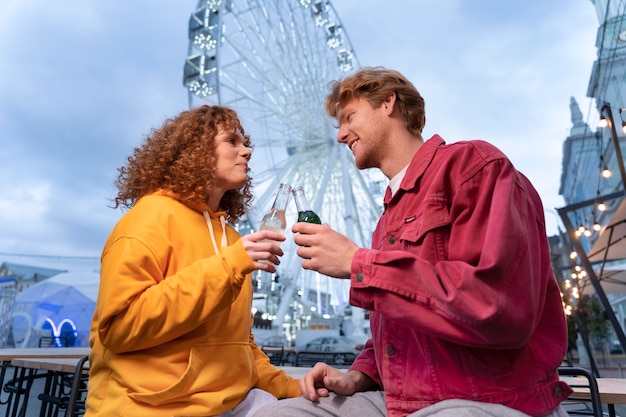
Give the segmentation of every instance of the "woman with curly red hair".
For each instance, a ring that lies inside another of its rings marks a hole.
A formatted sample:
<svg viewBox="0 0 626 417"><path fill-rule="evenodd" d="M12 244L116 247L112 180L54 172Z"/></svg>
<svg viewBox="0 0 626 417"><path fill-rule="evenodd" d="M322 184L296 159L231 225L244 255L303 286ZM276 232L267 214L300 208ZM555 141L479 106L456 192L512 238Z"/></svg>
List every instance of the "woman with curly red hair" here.
<svg viewBox="0 0 626 417"><path fill-rule="evenodd" d="M247 211L251 200L251 182L248 165L251 154L251 144L234 109L205 105L182 113L151 133L119 171L114 207L129 208L109 236L102 253L100 287L91 330L90 374L86 416L245 416L259 405L276 399L301 395L298 383L272 365L253 340L251 311L252 293L251 272L258 269L273 273L283 251L266 240L285 240L282 235L266 230L242 236L231 226Z"/></svg>

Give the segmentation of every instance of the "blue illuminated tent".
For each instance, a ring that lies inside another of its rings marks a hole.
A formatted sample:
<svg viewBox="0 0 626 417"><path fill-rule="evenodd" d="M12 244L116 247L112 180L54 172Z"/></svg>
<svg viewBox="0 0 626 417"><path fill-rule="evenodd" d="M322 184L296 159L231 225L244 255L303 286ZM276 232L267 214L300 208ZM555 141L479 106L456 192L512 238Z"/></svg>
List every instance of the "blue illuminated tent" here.
<svg viewBox="0 0 626 417"><path fill-rule="evenodd" d="M41 336L63 336L67 338L69 346L88 346L88 340L91 321L95 307L99 282L99 275L97 271L86 270L62 273L30 287L17 296L13 311L12 331L15 347L37 347Z"/></svg>

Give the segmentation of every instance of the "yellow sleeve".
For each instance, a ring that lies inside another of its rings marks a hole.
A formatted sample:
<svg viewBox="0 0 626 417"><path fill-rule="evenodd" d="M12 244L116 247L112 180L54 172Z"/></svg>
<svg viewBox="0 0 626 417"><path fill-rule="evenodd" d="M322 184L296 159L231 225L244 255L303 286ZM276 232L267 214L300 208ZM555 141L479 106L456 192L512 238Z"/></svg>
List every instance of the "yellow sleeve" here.
<svg viewBox="0 0 626 417"><path fill-rule="evenodd" d="M251 333L250 340L258 375L257 387L270 393L279 399L297 397L301 395L298 380L286 374L286 372L275 367L270 361L263 351L257 346L253 339L253 335Z"/></svg>

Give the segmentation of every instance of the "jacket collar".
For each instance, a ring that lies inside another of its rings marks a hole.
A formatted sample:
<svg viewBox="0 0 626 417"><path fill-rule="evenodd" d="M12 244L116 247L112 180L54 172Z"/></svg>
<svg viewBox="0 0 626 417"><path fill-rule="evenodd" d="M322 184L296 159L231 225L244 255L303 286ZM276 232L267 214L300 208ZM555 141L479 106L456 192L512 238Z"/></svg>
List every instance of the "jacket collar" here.
<svg viewBox="0 0 626 417"><path fill-rule="evenodd" d="M406 191L414 188L416 184L432 161L437 150L442 145L446 142L438 135L434 135L423 143L413 157L410 163L406 173L401 183L398 191L402 190ZM385 195L384 202L386 206L393 197L389 193Z"/></svg>
<svg viewBox="0 0 626 417"><path fill-rule="evenodd" d="M420 147L413 157L403 181L402 181L399 189L408 190L414 187L418 180L424 173L426 169L431 163L438 148L446 142L438 135L434 135Z"/></svg>

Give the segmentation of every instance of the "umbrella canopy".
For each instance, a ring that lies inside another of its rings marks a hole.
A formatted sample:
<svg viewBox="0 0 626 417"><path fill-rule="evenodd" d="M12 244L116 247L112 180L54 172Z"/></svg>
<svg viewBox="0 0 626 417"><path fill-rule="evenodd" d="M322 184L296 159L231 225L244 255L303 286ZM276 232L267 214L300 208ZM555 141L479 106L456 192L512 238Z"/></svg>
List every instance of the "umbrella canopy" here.
<svg viewBox="0 0 626 417"><path fill-rule="evenodd" d="M92 316L95 308L99 278L98 273L93 271L80 271L64 273L34 285L30 287L16 297L13 313L12 333L16 347L37 347L41 336L63 336L67 338L69 346L88 346L88 340Z"/></svg>
<svg viewBox="0 0 626 417"><path fill-rule="evenodd" d="M606 294L626 295L626 270L620 269L612 270L606 268L598 278L598 279L603 290ZM582 286L581 291L584 294L592 294L596 291L587 279ZM625 265L621 265L622 269Z"/></svg>
<svg viewBox="0 0 626 417"><path fill-rule="evenodd" d="M626 258L626 198L621 203L608 224L602 230L598 238L588 253L587 256L590 261L602 261L606 256L606 260L617 260Z"/></svg>

